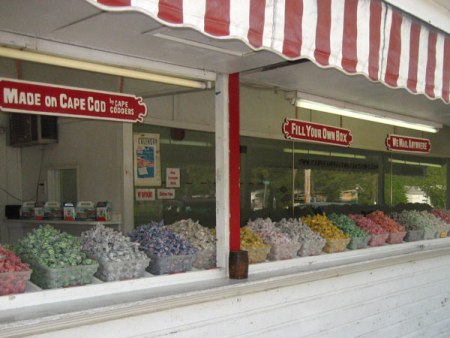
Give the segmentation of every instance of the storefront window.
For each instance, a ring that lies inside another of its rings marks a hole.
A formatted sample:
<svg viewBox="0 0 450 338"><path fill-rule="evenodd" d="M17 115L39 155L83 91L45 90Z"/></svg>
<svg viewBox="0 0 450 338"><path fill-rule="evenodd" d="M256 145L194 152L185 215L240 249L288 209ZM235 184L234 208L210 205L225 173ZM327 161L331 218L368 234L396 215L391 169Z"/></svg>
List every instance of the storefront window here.
<svg viewBox="0 0 450 338"><path fill-rule="evenodd" d="M410 158L400 157L388 157L385 167L386 168L385 179L385 203L390 206L394 206L407 203L416 203L427 204L435 208L446 208L446 194L447 184L446 180L447 174L447 166L442 160L436 159Z"/></svg>
<svg viewBox="0 0 450 338"><path fill-rule="evenodd" d="M305 175L305 184L309 181L309 196L305 193L298 199L307 203L309 198L309 204L361 204L370 205L377 204L377 184L378 174L370 172L366 173L346 171L338 171L315 169L304 169ZM301 191L301 186L298 190Z"/></svg>
<svg viewBox="0 0 450 338"><path fill-rule="evenodd" d="M199 221L201 225L210 228L214 228L216 223L215 218L215 160L214 133L177 129L147 125L134 125L134 133L152 133L160 136L160 153L161 185L155 186L135 187L135 189L145 188L153 189L156 196L169 189L170 196L157 197L152 200L139 201L135 199L135 225L147 224L151 221L159 221L164 220L164 224L170 224L180 220L190 218L195 221ZM167 168L175 169L179 174L172 186L167 180Z"/></svg>
<svg viewBox="0 0 450 338"><path fill-rule="evenodd" d="M260 217L269 217L275 220L288 217L297 217L302 214L305 209L317 208L329 210L340 205L372 205L379 204L378 197L378 173L380 156L372 152L362 152L350 149L338 149L330 147L286 141L266 140L247 137L242 137L243 148L241 152L241 200L243 221Z"/></svg>

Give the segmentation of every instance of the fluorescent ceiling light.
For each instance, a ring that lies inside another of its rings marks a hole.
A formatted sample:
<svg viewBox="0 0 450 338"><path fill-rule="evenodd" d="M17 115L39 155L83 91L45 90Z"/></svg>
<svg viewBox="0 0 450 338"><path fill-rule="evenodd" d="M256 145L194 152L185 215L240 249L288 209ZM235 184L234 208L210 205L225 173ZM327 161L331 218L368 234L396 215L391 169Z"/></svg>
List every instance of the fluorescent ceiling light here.
<svg viewBox="0 0 450 338"><path fill-rule="evenodd" d="M213 146L212 143L208 142L194 141L184 141L186 140L180 141L168 139L161 139L160 142L162 144L179 145L184 146L188 146L207 147L211 147Z"/></svg>
<svg viewBox="0 0 450 338"><path fill-rule="evenodd" d="M388 158L389 162L399 164L403 164L419 166L432 167L438 168L442 168L442 165L430 163L422 162L415 162L402 160L392 159Z"/></svg>
<svg viewBox="0 0 450 338"><path fill-rule="evenodd" d="M4 47L0 47L0 56L15 59L46 64L63 67L87 71L136 79L156 82L187 87L201 89L209 88L209 83L201 81L193 80L147 72L142 70L138 70L85 61L78 60L23 50Z"/></svg>
<svg viewBox="0 0 450 338"><path fill-rule="evenodd" d="M366 159L367 157L363 155L352 154L348 153L340 153L332 152L318 151L312 150L298 149L284 148L283 151L284 153L305 154L313 155L326 156L339 157L357 159Z"/></svg>
<svg viewBox="0 0 450 338"><path fill-rule="evenodd" d="M363 155L352 154L336 153L332 152L331 155L332 156L348 158L362 159L366 159L367 157Z"/></svg>
<svg viewBox="0 0 450 338"><path fill-rule="evenodd" d="M410 117L402 116L388 112L364 107L359 107L355 105L343 104L333 100L327 100L336 102L337 105L318 102L307 98L297 98L295 101L295 105L302 108L324 112L358 119L401 127L423 131L432 133L436 133L440 127L441 129L443 125L429 121L422 120Z"/></svg>

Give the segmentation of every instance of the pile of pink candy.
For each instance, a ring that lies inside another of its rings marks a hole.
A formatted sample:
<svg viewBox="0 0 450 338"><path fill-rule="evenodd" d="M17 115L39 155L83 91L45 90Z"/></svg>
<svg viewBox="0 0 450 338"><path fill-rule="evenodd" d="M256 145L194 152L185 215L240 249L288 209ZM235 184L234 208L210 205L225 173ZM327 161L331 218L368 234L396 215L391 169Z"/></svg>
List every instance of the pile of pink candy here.
<svg viewBox="0 0 450 338"><path fill-rule="evenodd" d="M406 232L405 227L395 221L391 218L387 216L381 211L375 211L366 216L374 222L379 225L389 233L389 235L386 241L387 243L394 244L403 242L404 236L405 238Z"/></svg>
<svg viewBox="0 0 450 338"><path fill-rule="evenodd" d="M365 230L371 234L371 238L369 242L369 246L380 246L385 244L388 237L389 237L389 233L381 226L370 219L362 215L358 214L351 214L347 216L352 219L357 225L359 227Z"/></svg>

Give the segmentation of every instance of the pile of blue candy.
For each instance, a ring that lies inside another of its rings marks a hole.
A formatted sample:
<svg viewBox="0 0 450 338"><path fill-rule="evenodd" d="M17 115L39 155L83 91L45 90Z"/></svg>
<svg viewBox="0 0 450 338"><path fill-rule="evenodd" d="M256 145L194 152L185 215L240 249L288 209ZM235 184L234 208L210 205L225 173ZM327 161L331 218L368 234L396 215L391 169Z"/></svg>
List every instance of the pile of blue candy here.
<svg viewBox="0 0 450 338"><path fill-rule="evenodd" d="M170 230L161 222L155 222L153 221L145 225L141 225L132 232L128 234L131 241L139 243L139 249L145 251L148 255L161 257L166 256L191 255L195 255L196 249L180 235Z"/></svg>

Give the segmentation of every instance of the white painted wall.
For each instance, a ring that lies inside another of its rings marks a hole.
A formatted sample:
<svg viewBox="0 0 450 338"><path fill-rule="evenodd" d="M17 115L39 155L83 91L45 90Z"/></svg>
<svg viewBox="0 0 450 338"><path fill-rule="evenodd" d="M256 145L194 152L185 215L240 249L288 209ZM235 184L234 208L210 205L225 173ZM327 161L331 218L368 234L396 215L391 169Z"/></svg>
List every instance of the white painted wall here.
<svg viewBox="0 0 450 338"><path fill-rule="evenodd" d="M379 151L386 151L385 140L388 133L392 133L415 137L425 137L431 140L432 148L431 152L428 156L443 157L447 158L450 153L450 128L446 127L436 134L424 133L417 131L375 123L365 122L361 120L343 117L341 126L339 116L315 111L311 111L304 109L296 109L285 97L285 92L281 91L265 90L241 86L241 133L244 135L284 140L284 136L281 130L282 123L285 117L296 118L307 121L341 127L351 130L353 138L351 148L372 150Z"/></svg>
<svg viewBox="0 0 450 338"><path fill-rule="evenodd" d="M155 299L163 308L167 301L167 309L153 311L149 310L137 315L124 316L85 325L75 325L71 328L47 332L32 337L92 337L96 336L119 337L158 337L162 336L185 337L346 337L447 337L450 329L450 262L447 255L423 259L414 259L410 261L348 274L331 273L329 277L316 280L311 276L308 282L308 274L291 275L285 279L286 285L278 288L275 279L265 281L256 282L248 281L238 282L222 288L223 297L208 301L206 289L203 296L199 293L201 301L181 306L176 305L183 297ZM244 292L252 283L260 288L256 293ZM137 302L136 307L143 305Z"/></svg>
<svg viewBox="0 0 450 338"><path fill-rule="evenodd" d="M22 147L22 167L23 189L22 195L27 199L35 195L36 185L40 181L47 187L47 173L50 168L76 167L78 171L78 199L84 201L112 201L113 210L122 210L122 168L123 164L122 129L122 124L113 122L60 118L58 122L59 134L58 144L51 144L43 146ZM39 196L40 201L47 201L47 189L41 189Z"/></svg>
<svg viewBox="0 0 450 338"><path fill-rule="evenodd" d="M450 153L450 128L446 127L436 134L427 133L375 123L366 122L356 119L343 117L341 126L339 116L315 111L311 112L304 109L297 109L287 100L285 91L274 91L270 89L253 88L246 86L241 86L240 100L241 116L241 135L283 140L284 136L280 129L285 117L293 118L350 129L353 137L352 148L380 151L386 151L385 141L387 134L392 133L414 137L422 137L431 139L432 149L428 156L443 157L447 158ZM214 131L214 98L212 90L194 93L154 98L145 100L149 108L149 114L145 120L145 123L200 130Z"/></svg>
<svg viewBox="0 0 450 338"><path fill-rule="evenodd" d="M189 129L200 130L214 132L215 120L214 114L215 110L215 99L213 90L206 90L197 92L151 98L143 100L147 105L149 111L144 121L144 123Z"/></svg>

